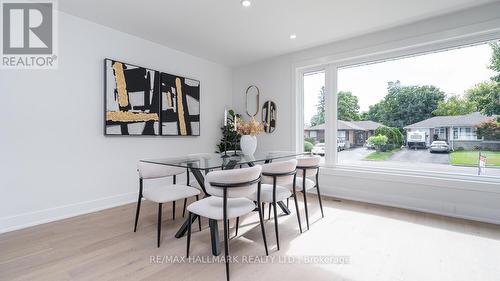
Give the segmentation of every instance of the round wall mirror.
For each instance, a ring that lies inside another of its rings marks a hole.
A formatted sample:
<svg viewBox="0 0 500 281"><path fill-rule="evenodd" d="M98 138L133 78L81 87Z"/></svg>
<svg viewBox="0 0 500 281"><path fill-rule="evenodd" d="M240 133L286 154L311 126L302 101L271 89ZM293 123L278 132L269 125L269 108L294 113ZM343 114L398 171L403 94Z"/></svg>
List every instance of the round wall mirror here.
<svg viewBox="0 0 500 281"><path fill-rule="evenodd" d="M262 107L262 123L264 127L264 131L267 133L271 133L275 131L276 127L277 115L277 109L276 104L272 101L265 101Z"/></svg>
<svg viewBox="0 0 500 281"><path fill-rule="evenodd" d="M246 93L246 111L247 115L251 117L255 117L258 113L259 109L259 104L260 92L257 86L253 85L252 85L247 88Z"/></svg>

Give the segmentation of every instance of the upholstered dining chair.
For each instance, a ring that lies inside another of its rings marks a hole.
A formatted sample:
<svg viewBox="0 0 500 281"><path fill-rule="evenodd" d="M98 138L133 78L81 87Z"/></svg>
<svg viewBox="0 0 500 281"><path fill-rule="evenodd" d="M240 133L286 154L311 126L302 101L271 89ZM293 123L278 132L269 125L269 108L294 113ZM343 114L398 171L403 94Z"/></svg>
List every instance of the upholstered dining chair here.
<svg viewBox="0 0 500 281"><path fill-rule="evenodd" d="M324 216L319 185L319 164L321 160L321 156L310 156L306 157L301 157L297 158L297 177L295 185L296 188L303 193L306 218L307 228L309 231L309 218L308 214L307 191L314 188L318 189L317 190L317 194L321 212L322 218ZM314 181L310 179L314 177Z"/></svg>
<svg viewBox="0 0 500 281"><path fill-rule="evenodd" d="M160 247L161 233L162 206L164 203L173 202L173 217L175 220L175 201L198 195L201 192L197 189L184 184L176 184L177 176L186 172L185 168L175 167L149 163L140 161L138 164L139 182L139 191L134 228L134 232L136 232L140 211L142 198L158 203L157 241L157 247ZM165 186L148 186L144 188L143 181L149 179L167 178L165 177L173 177L173 184Z"/></svg>
<svg viewBox="0 0 500 281"><path fill-rule="evenodd" d="M269 208L273 207L274 211L274 219L277 250L280 250L278 225L277 206L277 202L285 200L292 196L296 196L295 188L293 188L293 193L289 190L288 186L295 187L297 160L291 158L291 160L272 163L262 165L262 174L260 198L263 206L265 203L269 203ZM294 200L298 217L299 227L302 233L300 217L297 200ZM257 193L255 193L247 198L257 202Z"/></svg>
<svg viewBox="0 0 500 281"><path fill-rule="evenodd" d="M188 216L187 245L186 256L189 257L191 234L191 219L193 214L216 220L223 220L226 275L226 279L230 280L229 267L229 220L250 213L256 209L259 214L260 225L263 238L266 255L268 255L267 243L263 221L263 215L260 209L261 177L261 173L262 167L258 165L253 167L230 170L225 170L209 172L205 178L205 189L210 196L195 202L188 206ZM247 197L256 192L256 197L257 205Z"/></svg>

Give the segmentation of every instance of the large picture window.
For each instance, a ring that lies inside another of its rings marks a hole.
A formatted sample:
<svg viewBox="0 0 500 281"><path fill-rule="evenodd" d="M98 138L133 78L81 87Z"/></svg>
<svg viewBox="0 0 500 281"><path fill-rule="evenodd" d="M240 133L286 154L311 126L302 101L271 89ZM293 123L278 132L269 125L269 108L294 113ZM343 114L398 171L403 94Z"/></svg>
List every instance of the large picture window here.
<svg viewBox="0 0 500 281"><path fill-rule="evenodd" d="M393 58L369 63L348 65L334 64L336 71L331 78L335 80L336 106L335 110L327 107L335 104L330 102L325 106L317 106L320 102L307 109L310 113L304 120L305 132L314 127L316 136L323 136L336 125L336 138L337 152L326 151L335 155L336 165L363 166L378 168L393 168L405 170L500 177L500 43L495 41L403 57ZM319 101L328 94L324 87L314 90L306 90L306 80L304 76L304 99ZM335 122L329 122L324 119L325 111L336 112ZM481 159L485 161L485 167L479 169ZM312 117L323 116L323 119L310 119ZM327 144L322 147L334 147Z"/></svg>

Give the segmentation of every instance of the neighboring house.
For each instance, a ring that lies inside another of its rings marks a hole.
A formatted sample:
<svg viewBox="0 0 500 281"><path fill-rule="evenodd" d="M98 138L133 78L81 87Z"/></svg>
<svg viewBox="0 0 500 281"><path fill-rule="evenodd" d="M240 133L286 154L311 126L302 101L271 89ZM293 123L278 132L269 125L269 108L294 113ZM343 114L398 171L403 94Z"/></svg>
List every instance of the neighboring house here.
<svg viewBox="0 0 500 281"><path fill-rule="evenodd" d="M337 137L345 142L347 148L352 147L359 146L363 146L368 137L374 134L375 129L384 125L373 121L348 121L338 120L337 127L338 131ZM304 137L309 138L317 142L324 142L325 134L325 124L321 124L311 127L306 127L304 130Z"/></svg>
<svg viewBox="0 0 500 281"><path fill-rule="evenodd" d="M495 117L497 116L485 116L478 112L474 112L466 115L450 116L437 116L403 127L407 132L418 131L423 131L426 135L426 143L428 147L433 140L441 140L445 141L454 149L461 147L468 150L472 149L477 146L482 145L482 140L477 138L476 130L476 126Z"/></svg>

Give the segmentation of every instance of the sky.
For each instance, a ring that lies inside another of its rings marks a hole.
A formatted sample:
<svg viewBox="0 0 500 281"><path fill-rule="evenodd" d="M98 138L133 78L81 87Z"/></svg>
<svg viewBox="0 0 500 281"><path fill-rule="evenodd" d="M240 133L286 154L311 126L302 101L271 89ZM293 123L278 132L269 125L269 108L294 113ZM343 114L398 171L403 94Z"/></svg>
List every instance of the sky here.
<svg viewBox="0 0 500 281"><path fill-rule="evenodd" d="M463 95L465 91L480 82L490 79L495 73L488 68L492 51L488 44L477 45L400 59L338 69L338 91L351 91L358 98L361 112L368 110L370 105L376 104L387 94L387 82L399 80L402 85L433 85L439 88L447 94ZM315 114L319 91L325 82L324 73L319 73L304 76L304 121L307 125L311 118Z"/></svg>

